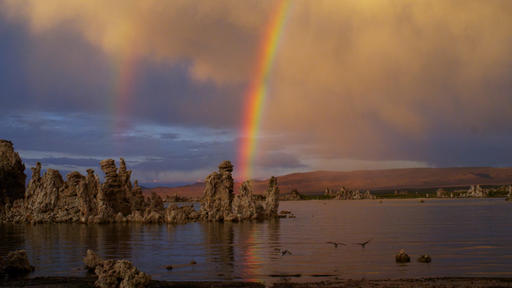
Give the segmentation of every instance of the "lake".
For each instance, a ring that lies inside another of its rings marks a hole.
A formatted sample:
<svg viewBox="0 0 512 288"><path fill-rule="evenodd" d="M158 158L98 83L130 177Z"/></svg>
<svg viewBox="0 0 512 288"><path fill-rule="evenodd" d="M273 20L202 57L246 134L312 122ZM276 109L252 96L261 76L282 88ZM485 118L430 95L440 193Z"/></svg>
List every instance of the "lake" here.
<svg viewBox="0 0 512 288"><path fill-rule="evenodd" d="M14 249L25 249L36 271L29 276L85 276L82 259L87 249L92 249L104 258L126 258L157 280L236 280L276 282L284 275L293 275L292 281L319 281L337 278L369 279L462 276L512 277L512 204L501 199L427 199L421 204L418 199L395 200L325 201L318 200L281 202L280 210L291 210L298 217L259 223L195 223L174 226L170 225L117 224L95 225L73 224L0 225L0 256ZM411 263L403 265L395 264L394 255L402 248L411 256ZM425 253L432 255L432 262L428 264L418 263L415 259ZM326 241L340 241L348 244L337 248ZM371 242L365 248L351 243L367 241ZM293 254L281 256L281 249L288 249ZM170 264L176 266L170 272L163 267ZM189 263L196 260L197 265L180 265Z"/></svg>

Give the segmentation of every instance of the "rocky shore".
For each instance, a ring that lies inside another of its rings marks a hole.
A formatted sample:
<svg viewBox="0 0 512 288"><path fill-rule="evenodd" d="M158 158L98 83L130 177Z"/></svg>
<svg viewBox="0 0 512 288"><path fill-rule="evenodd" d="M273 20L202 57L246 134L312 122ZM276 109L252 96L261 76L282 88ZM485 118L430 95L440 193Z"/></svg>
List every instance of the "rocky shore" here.
<svg viewBox="0 0 512 288"><path fill-rule="evenodd" d="M114 159L107 159L100 162L100 166L105 176L102 184L92 168L87 170L87 176L75 171L68 174L65 180L57 170L49 169L41 176L42 166L39 162L32 169L32 176L25 190L25 167L10 141L0 140L0 222L15 223L83 223L92 224L120 222L155 223L181 224L198 221L232 221L263 220L278 217L279 197L279 189L276 178L271 178L265 196L265 202L261 203L254 197L251 183L247 181L243 183L240 193L235 195L233 190L234 182L232 175L233 165L227 160L220 164L217 171L210 174L206 179L206 184L199 211L192 206L183 206L171 205L165 209L162 198L154 193L147 199L143 196L142 189L135 180L132 185L131 177L132 171L128 170L125 161L121 158L117 169Z"/></svg>
<svg viewBox="0 0 512 288"><path fill-rule="evenodd" d="M227 281L160 281L152 280L150 275L138 270L131 262L123 259L117 260L110 259L104 260L92 250L88 250L83 260L85 270L90 271L87 277L47 277L23 278L36 268L30 265L25 250L11 251L6 257L0 259L0 287L87 287L110 288L147 287L273 287L296 287L300 288L321 287L362 287L367 288L372 287L376 288L385 287L455 287L512 287L512 278L457 277L453 278L428 278L406 279L377 279L371 280L365 279L357 280L337 278L318 282L293 282L290 277L283 275L276 276L276 280L266 284L259 282ZM402 250L395 258L406 257L408 262L409 256ZM300 277L299 275L293 277Z"/></svg>
<svg viewBox="0 0 512 288"><path fill-rule="evenodd" d="M251 287L295 288L332 288L336 287L343 288L402 288L409 287L432 288L463 288L467 287L490 288L499 288L512 287L512 279L506 278L490 278L480 277L476 278L468 277L453 277L451 278L435 278L401 279L361 280L343 279L330 281L310 282L302 283L294 282L284 279L267 286L258 282L228 281L165 281L151 280L146 287L176 287L199 288ZM71 288L88 287L93 287L98 278L94 276L87 277L42 277L10 280L6 281L0 281L0 287L27 287L40 288L44 287L55 288L67 287Z"/></svg>

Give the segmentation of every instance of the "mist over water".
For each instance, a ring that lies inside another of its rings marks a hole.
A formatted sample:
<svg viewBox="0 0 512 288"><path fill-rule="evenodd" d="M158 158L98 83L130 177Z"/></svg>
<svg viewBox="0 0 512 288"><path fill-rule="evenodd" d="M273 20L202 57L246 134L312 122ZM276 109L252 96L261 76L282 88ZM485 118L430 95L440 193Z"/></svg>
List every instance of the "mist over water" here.
<svg viewBox="0 0 512 288"><path fill-rule="evenodd" d="M76 224L0 225L0 256L14 249L26 249L30 261L37 269L29 276L85 276L82 259L87 249L92 249L104 258L129 259L141 270L158 280L245 280L271 282L278 281L284 275L295 275L292 281L317 281L338 278L402 278L460 276L512 276L512 205L501 199L427 200L422 204L417 200L385 200L381 203L377 200L345 201L293 201L281 202L280 210L291 210L298 218L257 223L194 223L183 225L160 225L126 224L91 225ZM394 263L394 254L403 248L411 257L411 264L401 265ZM415 261L423 253L432 255L432 264L423 264ZM364 241L372 239L365 249L351 243ZM332 247L327 241L345 242L347 246ZM293 255L281 256L280 249L288 249ZM169 272L163 267L170 264L176 267ZM195 260L197 265L183 265Z"/></svg>

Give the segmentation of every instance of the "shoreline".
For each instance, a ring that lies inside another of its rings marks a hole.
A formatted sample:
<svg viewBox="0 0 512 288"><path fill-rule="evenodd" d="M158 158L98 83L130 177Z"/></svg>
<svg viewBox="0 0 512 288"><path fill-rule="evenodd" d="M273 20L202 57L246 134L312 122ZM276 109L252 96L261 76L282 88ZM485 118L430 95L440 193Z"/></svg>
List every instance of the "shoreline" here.
<svg viewBox="0 0 512 288"><path fill-rule="evenodd" d="M220 288L229 287L249 287L260 288L267 287L282 288L289 287L306 288L321 287L325 288L332 287L370 287L374 288L395 287L481 287L512 287L512 278L490 277L439 277L437 278L419 278L397 279L376 279L371 280L363 279L358 280L354 279L344 279L313 282L294 282L287 278L283 278L279 281L267 286L260 282L234 281L167 281L151 280L149 287L182 287L197 288L216 287ZM78 288L79 287L94 287L94 283L97 278L93 276L88 276L84 277L41 277L7 280L0 280L0 287L53 287L57 288L64 287Z"/></svg>

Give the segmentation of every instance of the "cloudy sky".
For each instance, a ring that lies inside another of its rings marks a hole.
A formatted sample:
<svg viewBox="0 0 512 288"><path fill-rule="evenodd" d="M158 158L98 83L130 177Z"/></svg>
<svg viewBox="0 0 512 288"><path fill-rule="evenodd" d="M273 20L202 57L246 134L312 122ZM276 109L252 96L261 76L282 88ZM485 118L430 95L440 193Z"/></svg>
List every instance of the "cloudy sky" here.
<svg viewBox="0 0 512 288"><path fill-rule="evenodd" d="M237 154L243 137L252 137L241 132L248 87L252 80L266 26L277 3L273 0L173 0L166 1L86 0L0 0L0 138L12 140L28 167L39 161L45 166L67 171L97 168L100 159L124 157L140 182L173 185L201 180L225 158L237 164ZM263 110L261 132L257 137L258 148L253 176L258 178L300 171L375 169L402 167L512 166L512 1L479 0L385 1L371 0L291 1L269 78L268 93Z"/></svg>

